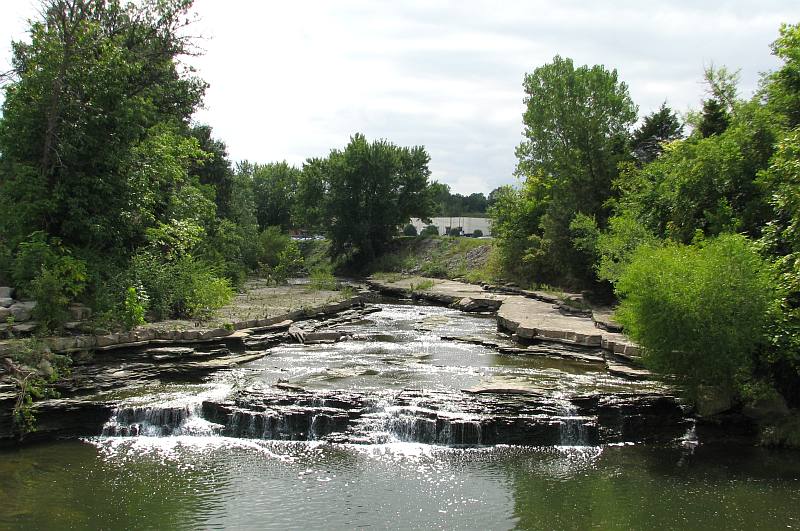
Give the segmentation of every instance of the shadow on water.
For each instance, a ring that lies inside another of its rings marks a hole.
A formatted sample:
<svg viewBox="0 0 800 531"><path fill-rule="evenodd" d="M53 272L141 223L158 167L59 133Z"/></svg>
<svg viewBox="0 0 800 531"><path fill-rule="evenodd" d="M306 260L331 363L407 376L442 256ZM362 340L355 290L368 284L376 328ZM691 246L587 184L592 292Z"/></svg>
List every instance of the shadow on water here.
<svg viewBox="0 0 800 531"><path fill-rule="evenodd" d="M699 447L693 455L688 455L684 449L641 446L612 446L601 448L548 448L534 455L523 456L508 465L507 472L513 486L514 511L519 529L762 529L795 528L800 524L800 465L796 453L773 452L755 448Z"/></svg>

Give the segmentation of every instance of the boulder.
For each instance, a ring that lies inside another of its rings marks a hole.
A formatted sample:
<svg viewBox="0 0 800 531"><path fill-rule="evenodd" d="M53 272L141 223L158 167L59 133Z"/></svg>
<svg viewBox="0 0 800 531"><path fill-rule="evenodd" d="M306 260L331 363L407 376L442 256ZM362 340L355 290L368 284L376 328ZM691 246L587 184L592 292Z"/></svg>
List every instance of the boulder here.
<svg viewBox="0 0 800 531"><path fill-rule="evenodd" d="M733 406L733 397L731 393L717 387L705 386L699 389L695 405L696 410L698 415L702 417L710 417L730 410Z"/></svg>
<svg viewBox="0 0 800 531"><path fill-rule="evenodd" d="M10 308L0 307L0 324L5 323L5 322L8 318L8 317L12 315Z"/></svg>
<svg viewBox="0 0 800 531"><path fill-rule="evenodd" d="M0 287L0 298L13 298L15 289L11 287Z"/></svg>
<svg viewBox="0 0 800 531"><path fill-rule="evenodd" d="M0 308L8 308L14 304L15 300L12 298L0 298Z"/></svg>
<svg viewBox="0 0 800 531"><path fill-rule="evenodd" d="M32 315L32 312L36 305L36 301L27 301L23 302L18 302L12 305L9 309L16 322L22 322L30 320Z"/></svg>

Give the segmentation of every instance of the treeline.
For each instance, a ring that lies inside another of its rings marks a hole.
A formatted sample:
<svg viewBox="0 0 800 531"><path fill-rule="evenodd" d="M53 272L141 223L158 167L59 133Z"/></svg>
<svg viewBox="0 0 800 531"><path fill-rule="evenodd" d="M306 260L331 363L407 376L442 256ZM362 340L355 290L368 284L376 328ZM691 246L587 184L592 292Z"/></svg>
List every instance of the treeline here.
<svg viewBox="0 0 800 531"><path fill-rule="evenodd" d="M66 319L68 303L77 300L91 305L101 325L135 327L146 318L203 317L232 298L233 290L253 271L278 281L304 268L301 251L286 231L299 227L329 235L332 258L343 267L368 261L378 254L410 216L427 217L434 207L428 188L428 156L423 147L404 148L385 141L368 142L362 135L354 135L344 150L333 150L327 158L309 160L301 170L282 163L261 165L245 162L232 167L224 142L214 138L210 127L191 123L192 115L202 102L206 86L180 58L197 53L185 29L192 22L192 0L90 1L45 0L41 19L31 23L29 42L13 42L12 72L6 78L0 133L0 281L39 301L34 314L44 330L59 329Z"/></svg>
<svg viewBox="0 0 800 531"><path fill-rule="evenodd" d="M759 89L750 100L738 97L737 72L711 67L705 70L707 93L700 111L681 118L665 104L635 127L638 110L616 72L597 65L576 67L570 59L558 57L525 76L524 142L517 148L519 188L503 188L491 210L500 260L507 275L524 284L545 283L585 290L606 299L614 291L621 301L618 316L631 336L645 346L650 364L683 377L695 399L714 391L735 399L763 403L800 405L800 25L784 25L771 49L783 66L763 78Z"/></svg>
<svg viewBox="0 0 800 531"><path fill-rule="evenodd" d="M488 197L481 193L475 193L468 195L463 195L459 193L452 193L449 185L441 183L435 182L430 185L430 193L432 197L433 205L432 217L462 217L487 217L488 208L492 206L496 200L498 194L503 188L497 188L490 193Z"/></svg>

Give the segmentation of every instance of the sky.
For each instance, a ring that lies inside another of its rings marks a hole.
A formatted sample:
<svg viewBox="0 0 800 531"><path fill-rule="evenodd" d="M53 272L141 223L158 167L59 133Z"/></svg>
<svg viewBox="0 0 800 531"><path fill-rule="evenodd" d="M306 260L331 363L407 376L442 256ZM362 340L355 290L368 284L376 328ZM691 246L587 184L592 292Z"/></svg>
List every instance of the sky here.
<svg viewBox="0 0 800 531"><path fill-rule="evenodd" d="M725 1L571 0L333 1L195 0L198 19L192 29L205 53L188 61L210 85L196 120L213 126L215 136L226 142L231 159L264 162L284 160L299 166L307 158L327 155L332 148L344 148L352 134L362 132L371 140L384 138L398 145L424 145L430 155L432 179L448 184L455 193L487 192L501 185L514 183L515 148L523 138L523 76L559 55L572 58L576 64L600 64L617 71L643 116L664 103L682 112L698 107L705 90L702 80L703 68L711 64L741 70L740 96L751 96L762 74L779 66L769 49L782 22L800 23L800 4L797 0ZM0 0L0 71L7 70L11 39L24 39L28 18L36 16L36 0Z"/></svg>

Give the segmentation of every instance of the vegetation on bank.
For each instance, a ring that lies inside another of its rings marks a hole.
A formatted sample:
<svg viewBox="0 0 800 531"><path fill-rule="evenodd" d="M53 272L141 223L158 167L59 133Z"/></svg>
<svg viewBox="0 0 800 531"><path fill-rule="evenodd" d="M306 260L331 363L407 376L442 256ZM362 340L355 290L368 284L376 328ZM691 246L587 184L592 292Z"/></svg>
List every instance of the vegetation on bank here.
<svg viewBox="0 0 800 531"><path fill-rule="evenodd" d="M800 25L783 25L771 49L783 66L764 76L759 90L750 100L738 97L737 72L711 66L705 70L707 93L700 110L681 118L665 104L635 126L638 111L618 73L600 66L575 66L570 59L558 57L525 77L524 142L517 148L519 187L500 190L491 211L501 272L523 285L544 282L573 289L589 289L600 298L620 297L619 318L632 336L644 346L650 366L681 377L692 396L711 386L746 402L774 396L800 407L800 171Z"/></svg>
<svg viewBox="0 0 800 531"><path fill-rule="evenodd" d="M386 252L368 265L367 272L382 278L389 278L400 274L463 280L472 283L496 283L502 275L493 248L492 240L457 237L422 235L415 237L405 237L396 240Z"/></svg>

